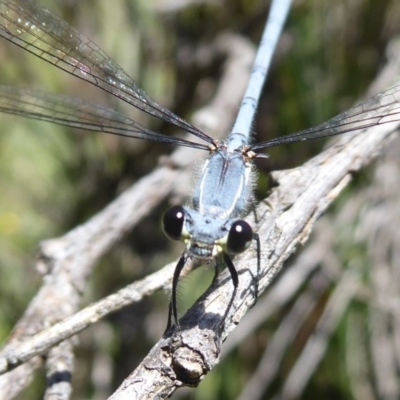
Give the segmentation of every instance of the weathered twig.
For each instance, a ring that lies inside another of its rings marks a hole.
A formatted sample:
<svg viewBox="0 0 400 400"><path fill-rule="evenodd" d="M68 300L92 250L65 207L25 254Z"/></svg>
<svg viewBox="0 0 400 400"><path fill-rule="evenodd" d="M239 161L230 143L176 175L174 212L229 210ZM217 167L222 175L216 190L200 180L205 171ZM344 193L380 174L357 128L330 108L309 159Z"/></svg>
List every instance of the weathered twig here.
<svg viewBox="0 0 400 400"><path fill-rule="evenodd" d="M290 265L281 278L268 292L264 297L257 301L256 305L245 315L242 322L228 337L223 347L222 359L226 356L241 343L265 321L279 309L291 301L298 291L315 271L323 259L329 252L332 238L325 224L321 225L319 221L319 226L314 233L317 237L299 256L294 263Z"/></svg>

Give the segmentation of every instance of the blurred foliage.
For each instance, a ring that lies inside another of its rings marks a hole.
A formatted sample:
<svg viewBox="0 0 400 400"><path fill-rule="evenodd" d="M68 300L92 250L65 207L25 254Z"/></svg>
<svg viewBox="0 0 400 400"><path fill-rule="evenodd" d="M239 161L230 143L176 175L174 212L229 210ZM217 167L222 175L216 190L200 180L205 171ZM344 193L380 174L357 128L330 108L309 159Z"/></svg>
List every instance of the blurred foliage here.
<svg viewBox="0 0 400 400"><path fill-rule="evenodd" d="M60 235L86 220L100 210L132 183L152 169L160 155L171 150L165 146L84 132L10 116L0 115L0 301L0 340L4 340L40 285L40 276L33 268L37 243L44 239ZM386 44L400 29L400 11L397 1L349 0L300 0L295 2L273 69L267 82L254 129L259 141L307 128L328 119L360 99L384 62ZM201 90L203 81L218 82L221 64L192 65L190 57L200 45L207 45L223 30L238 32L258 43L268 8L262 0L229 0L188 2L185 7L179 1L107 0L43 0L39 3L61 16L97 43L115 60L157 101L186 119L213 94ZM123 310L82 333L77 351L73 399L101 399L120 384L162 334L167 316L166 295L161 293L145 301ZM163 208L144 221L99 263L85 295L84 304L95 301L174 259L181 249L164 239L159 223ZM1 84L39 88L90 99L125 112L152 129L166 131L170 128L51 66L2 40L0 44ZM234 352L201 383L198 389L187 391L186 399L231 399L238 395L255 367L263 348L284 314L282 309L282 315L277 315ZM343 371L344 333L339 329L320 369L303 396L308 399L352 399ZM259 197L264 197L268 189L268 171L295 167L319 152L324 144L321 140L272 149L270 160L260 163ZM183 281L181 291L182 303L191 304L199 293L191 289L200 281L208 282L203 270ZM351 246L353 227L342 232L346 246L335 248L345 261L363 257L363 248ZM44 381L40 376L20 399L40 399ZM290 350L276 388L301 347L300 338L297 347ZM97 377L92 369L99 363L108 366L108 375ZM356 185L363 185L369 180L365 172L356 179ZM341 198L340 203L352 196L354 185Z"/></svg>

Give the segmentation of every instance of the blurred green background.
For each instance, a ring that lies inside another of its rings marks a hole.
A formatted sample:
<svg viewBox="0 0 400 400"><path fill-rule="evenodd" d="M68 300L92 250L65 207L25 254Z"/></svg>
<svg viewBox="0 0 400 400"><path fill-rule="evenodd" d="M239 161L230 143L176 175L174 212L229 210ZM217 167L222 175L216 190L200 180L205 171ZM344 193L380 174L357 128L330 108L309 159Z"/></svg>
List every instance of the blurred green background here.
<svg viewBox="0 0 400 400"><path fill-rule="evenodd" d="M172 150L163 146L79 131L11 116L0 115L0 338L3 342L40 285L40 276L34 269L37 244L42 240L61 235L98 212L126 188L157 165L159 156ZM276 61L267 82L254 129L259 141L289 133L315 125L348 108L365 95L367 88L385 62L386 45L400 30L400 5L397 1L349 0L295 0ZM220 32L229 31L239 33L258 43L268 9L266 2L255 0L174 1L108 0L42 0L41 4L76 27L98 44L158 102L185 118L208 101L214 92L201 90L205 83L211 88L218 84L222 62L195 65L191 60L198 47L209 45ZM73 399L101 399L110 394L135 367L163 332L167 317L166 293L159 294L113 315L79 335L74 381ZM163 237L159 221L165 208L161 207L115 247L99 264L90 280L83 305L90 303L157 269L177 256L176 249ZM167 129L163 124L137 112L109 96L6 42L0 40L0 84L42 89L82 97L124 111L141 123L156 130ZM175 396L190 399L232 399L237 397L256 367L260 355L285 313L283 309L256 331L243 348L238 347L197 388ZM355 399L347 379L343 359L345 322L332 338L321 368L314 376L302 398L313 399ZM320 151L324 144L321 140L274 149L269 160L260 164L258 197L263 198L268 190L268 171L296 167ZM289 349L279 375L265 394L265 399L277 394L301 348L300 340ZM356 180L336 204L332 215L352 196L353 191L368 184L370 171L357 174ZM45 381L41 375L20 398L32 400L41 398ZM182 298L196 286L196 280L207 282L204 271L197 271L195 277L186 278L182 285ZM335 248L345 258L359 251L346 244ZM351 240L354 227L349 225L346 240ZM318 317L307 321L310 333ZM95 372L94 365L104 365L103 372ZM188 304L196 298L188 296Z"/></svg>

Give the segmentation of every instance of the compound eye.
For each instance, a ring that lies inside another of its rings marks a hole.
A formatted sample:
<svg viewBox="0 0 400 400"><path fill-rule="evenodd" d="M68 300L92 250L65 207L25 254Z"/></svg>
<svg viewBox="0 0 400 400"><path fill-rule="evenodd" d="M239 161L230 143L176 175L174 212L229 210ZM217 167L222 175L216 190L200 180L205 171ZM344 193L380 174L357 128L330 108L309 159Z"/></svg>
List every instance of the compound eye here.
<svg viewBox="0 0 400 400"><path fill-rule="evenodd" d="M233 223L231 227L228 235L227 244L227 251L234 254L238 254L246 250L249 246L253 238L253 232L251 227L246 221L242 220L238 220Z"/></svg>
<svg viewBox="0 0 400 400"><path fill-rule="evenodd" d="M183 227L185 218L185 212L183 206L173 206L166 211L163 216L162 221L162 226L163 230L167 237L173 240L181 240L182 236Z"/></svg>

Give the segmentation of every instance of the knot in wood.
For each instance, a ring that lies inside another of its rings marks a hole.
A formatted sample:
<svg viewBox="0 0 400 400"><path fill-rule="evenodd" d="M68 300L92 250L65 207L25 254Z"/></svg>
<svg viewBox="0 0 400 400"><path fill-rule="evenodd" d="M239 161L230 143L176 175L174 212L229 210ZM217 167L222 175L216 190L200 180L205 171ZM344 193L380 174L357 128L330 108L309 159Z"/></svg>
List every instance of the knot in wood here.
<svg viewBox="0 0 400 400"><path fill-rule="evenodd" d="M173 368L178 379L183 383L192 386L197 386L198 384L203 378L206 372L203 367L204 361L199 353L189 348L185 347L179 347L174 353L172 363Z"/></svg>

